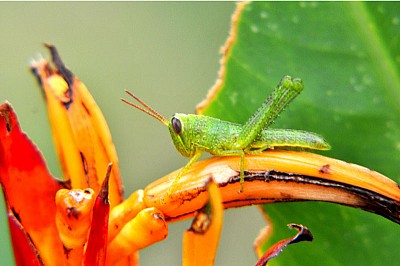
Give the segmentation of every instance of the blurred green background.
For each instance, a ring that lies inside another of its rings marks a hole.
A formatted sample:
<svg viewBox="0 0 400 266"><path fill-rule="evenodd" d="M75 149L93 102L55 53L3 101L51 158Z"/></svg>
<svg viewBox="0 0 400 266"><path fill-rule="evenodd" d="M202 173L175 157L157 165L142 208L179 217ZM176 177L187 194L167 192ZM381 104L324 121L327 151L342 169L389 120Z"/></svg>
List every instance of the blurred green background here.
<svg viewBox="0 0 400 266"><path fill-rule="evenodd" d="M110 128L118 154L125 187L126 195L186 164L187 160L178 153L173 146L166 128L157 121L122 103L119 98L124 96L123 89L130 89L166 117L176 112L193 113L196 104L204 98L217 77L220 55L219 50L228 36L231 15L236 6L233 2L171 3L147 3L141 2L97 3L1 3L0 7L1 62L0 67L0 100L12 103L23 129L37 145L45 157L53 174L60 177L58 162L54 152L44 101L34 79L28 70L29 60L41 54L48 59L48 54L42 45L43 41L53 44L58 48L65 63L86 85L102 110ZM255 207L227 210L216 265L255 265L256 259L252 249L252 242L265 222ZM189 226L190 221L170 224L170 231L167 239L140 252L142 265L181 265L181 240L183 232ZM9 241L8 228L2 196L0 202L0 265L13 265L13 256Z"/></svg>

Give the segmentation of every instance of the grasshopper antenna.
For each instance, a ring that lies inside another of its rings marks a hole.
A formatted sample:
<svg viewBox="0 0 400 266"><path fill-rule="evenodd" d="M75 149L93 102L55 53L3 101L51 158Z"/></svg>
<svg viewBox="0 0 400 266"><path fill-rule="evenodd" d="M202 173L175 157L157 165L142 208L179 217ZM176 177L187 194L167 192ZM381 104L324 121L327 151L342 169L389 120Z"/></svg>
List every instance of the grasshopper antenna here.
<svg viewBox="0 0 400 266"><path fill-rule="evenodd" d="M122 101L131 106L149 115L163 123L164 125L168 126L168 120L166 119L161 115L144 102L128 90L125 90L125 94L126 93L134 99L140 104L143 106L143 107L128 101L122 98L121 99Z"/></svg>

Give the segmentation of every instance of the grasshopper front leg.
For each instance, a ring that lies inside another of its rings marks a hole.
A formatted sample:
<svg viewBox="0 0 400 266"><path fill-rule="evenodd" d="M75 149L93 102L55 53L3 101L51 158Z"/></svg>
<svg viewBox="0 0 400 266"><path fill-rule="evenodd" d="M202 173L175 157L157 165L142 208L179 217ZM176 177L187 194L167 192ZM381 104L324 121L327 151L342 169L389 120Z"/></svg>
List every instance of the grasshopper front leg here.
<svg viewBox="0 0 400 266"><path fill-rule="evenodd" d="M188 163L184 166L175 178L167 194L168 197L171 196L171 195L175 189L181 177L186 174L191 167L201 156L203 152L198 150L190 159Z"/></svg>

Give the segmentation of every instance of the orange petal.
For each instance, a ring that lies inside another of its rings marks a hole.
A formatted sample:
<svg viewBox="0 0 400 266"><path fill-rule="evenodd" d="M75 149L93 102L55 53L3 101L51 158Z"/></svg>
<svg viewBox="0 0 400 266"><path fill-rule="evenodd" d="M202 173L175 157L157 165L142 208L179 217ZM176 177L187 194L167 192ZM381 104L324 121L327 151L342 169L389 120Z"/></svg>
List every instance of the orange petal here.
<svg viewBox="0 0 400 266"><path fill-rule="evenodd" d="M145 202L147 206L152 206L161 210L168 220L181 219L192 215L204 205L208 198L206 188L207 181L211 176L220 185L224 208L268 203L306 200L327 201L363 209L383 216L395 222L400 224L400 189L399 185L387 177L363 167L315 154L305 152L287 151L268 151L258 155L249 155L244 158L246 167L244 193L237 193L240 187L239 181L240 157L216 157L196 163L185 176L181 177L177 190L170 197L166 196L174 178L178 172L174 172L156 181L145 188Z"/></svg>
<svg viewBox="0 0 400 266"><path fill-rule="evenodd" d="M121 231L125 224L131 220L142 210L146 208L143 200L144 194L143 190L137 190L129 196L129 198L123 201L123 202L116 206L111 210L108 237L108 241L111 242L117 234Z"/></svg>
<svg viewBox="0 0 400 266"><path fill-rule="evenodd" d="M55 47L50 45L47 45L51 53L53 62L56 69L52 69L47 61L33 62L31 68L44 92L45 96L56 149L60 159L64 177L66 180L70 180L72 187L82 189L89 187L94 189L97 194L100 189L108 163L113 163L113 168L110 180L110 200L112 207L122 201L122 187L121 183L117 156L107 124L99 108L85 86L63 63Z"/></svg>
<svg viewBox="0 0 400 266"><path fill-rule="evenodd" d="M88 233L91 225L92 217L92 212L95 199L93 190L89 188L85 190L76 189L70 190L66 189L62 189L57 192L56 197L57 212L56 215L56 225L66 253L68 254L67 259L67 263L70 265L76 265L81 264L83 256L84 247L87 241Z"/></svg>
<svg viewBox="0 0 400 266"><path fill-rule="evenodd" d="M128 222L114 239L108 246L107 265L113 264L117 262L121 259L139 250L164 239L165 239L168 233L168 226L162 213L158 210L154 208L148 208L139 212L134 219Z"/></svg>
<svg viewBox="0 0 400 266"><path fill-rule="evenodd" d="M81 190L77 189L70 190L66 189L62 189L57 192L56 197L57 212L56 215L56 223L63 243L66 248L72 248L81 247L86 243L88 231L89 231L92 217L92 209L95 201L94 192L92 189Z"/></svg>
<svg viewBox="0 0 400 266"><path fill-rule="evenodd" d="M207 189L210 196L209 201L203 208L202 210L197 213L190 229L185 231L183 238L183 265L187 266L190 265L214 265L214 262L218 246L220 235L222 229L223 215L222 197L217 184L212 179L208 184Z"/></svg>
<svg viewBox="0 0 400 266"><path fill-rule="evenodd" d="M44 161L40 153L24 133L22 133L15 114L10 105L6 103L0 106L0 179L8 206L12 213L31 238L33 243L39 252L43 261L47 265L60 265L64 263L64 253L60 239L59 239L54 217L56 210L54 199L57 190L63 188L62 184L56 180L49 174ZM18 256L25 256L18 252Z"/></svg>

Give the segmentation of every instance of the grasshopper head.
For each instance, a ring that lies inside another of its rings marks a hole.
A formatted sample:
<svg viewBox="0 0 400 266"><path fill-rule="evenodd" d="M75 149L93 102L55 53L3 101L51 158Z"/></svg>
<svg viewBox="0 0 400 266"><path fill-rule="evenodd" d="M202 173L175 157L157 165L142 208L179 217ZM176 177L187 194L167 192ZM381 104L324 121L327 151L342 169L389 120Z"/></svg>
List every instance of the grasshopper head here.
<svg viewBox="0 0 400 266"><path fill-rule="evenodd" d="M190 126L188 122L189 118L187 114L175 113L170 120L168 125L171 137L176 148L183 156L189 157L193 156L195 150L190 148L191 147L190 134L189 135L190 130L188 130L187 126Z"/></svg>

